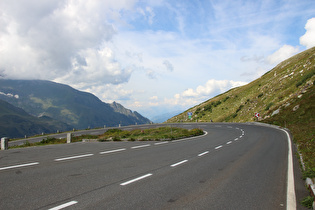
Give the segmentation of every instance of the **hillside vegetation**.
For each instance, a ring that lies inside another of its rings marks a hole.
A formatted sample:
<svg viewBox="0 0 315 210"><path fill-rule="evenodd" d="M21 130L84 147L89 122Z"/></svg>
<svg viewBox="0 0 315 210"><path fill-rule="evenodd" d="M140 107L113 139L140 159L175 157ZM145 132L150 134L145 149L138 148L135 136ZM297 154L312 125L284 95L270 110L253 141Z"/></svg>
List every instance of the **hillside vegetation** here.
<svg viewBox="0 0 315 210"><path fill-rule="evenodd" d="M297 143L302 154L306 162L306 167L309 172L315 176L315 156L314 129L315 125L314 120L315 113L314 108L315 55L315 46L282 62L266 74L252 82L244 86L232 89L207 101L200 104L168 120L167 122L208 122L212 121L217 122L248 122L256 120L289 128L293 134L295 143ZM187 115L188 112L192 112L193 116L190 120ZM254 117L255 113L261 114L258 120Z"/></svg>

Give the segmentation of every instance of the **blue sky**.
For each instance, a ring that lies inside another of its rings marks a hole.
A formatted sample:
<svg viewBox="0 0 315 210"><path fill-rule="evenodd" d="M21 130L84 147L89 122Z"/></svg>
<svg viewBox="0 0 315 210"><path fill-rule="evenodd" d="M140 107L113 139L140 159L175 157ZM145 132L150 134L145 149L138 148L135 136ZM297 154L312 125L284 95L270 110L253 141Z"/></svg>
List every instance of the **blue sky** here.
<svg viewBox="0 0 315 210"><path fill-rule="evenodd" d="M44 79L66 84L83 91L91 92L105 102L117 102L150 118L159 114L189 108L229 89L252 81L271 69L281 61L291 56L315 45L315 0L268 0L264 1L242 0L206 0L202 1L174 0L169 1L159 0L138 1L134 0L75 0L60 0L48 1L30 0L26 1L16 0L0 0L0 77L12 79Z"/></svg>

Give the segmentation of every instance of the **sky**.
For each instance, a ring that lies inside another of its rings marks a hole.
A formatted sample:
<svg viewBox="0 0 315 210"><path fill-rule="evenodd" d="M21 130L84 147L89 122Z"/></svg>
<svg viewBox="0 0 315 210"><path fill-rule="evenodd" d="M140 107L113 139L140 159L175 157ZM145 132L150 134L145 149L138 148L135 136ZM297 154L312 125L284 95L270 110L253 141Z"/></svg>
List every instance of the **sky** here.
<svg viewBox="0 0 315 210"><path fill-rule="evenodd" d="M69 85L79 90L92 93L106 103L117 102L129 109L136 111L149 118L165 113L188 109L232 88L246 84L258 78L284 60L315 45L315 0L309 0L183 0L29 0L0 0L0 78L9 79L35 79L48 80Z"/></svg>

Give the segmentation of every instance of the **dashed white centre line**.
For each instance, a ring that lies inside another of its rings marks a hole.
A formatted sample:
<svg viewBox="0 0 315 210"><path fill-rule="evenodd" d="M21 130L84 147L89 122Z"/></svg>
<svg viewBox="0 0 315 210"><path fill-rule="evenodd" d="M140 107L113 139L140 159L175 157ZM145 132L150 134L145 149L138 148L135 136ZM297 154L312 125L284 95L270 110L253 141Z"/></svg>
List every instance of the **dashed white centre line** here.
<svg viewBox="0 0 315 210"><path fill-rule="evenodd" d="M208 151L198 154L199 158L200 157L210 152Z"/></svg>
<svg viewBox="0 0 315 210"><path fill-rule="evenodd" d="M223 147L222 145L215 147L215 149L219 149Z"/></svg>
<svg viewBox="0 0 315 210"><path fill-rule="evenodd" d="M240 138L236 138L236 139L233 140L235 141L240 140L238 139Z"/></svg>
<svg viewBox="0 0 315 210"><path fill-rule="evenodd" d="M120 149L112 150L108 151L100 152L100 154L106 154L111 153L118 152L126 150L126 148L124 148Z"/></svg>
<svg viewBox="0 0 315 210"><path fill-rule="evenodd" d="M95 155L93 154L84 154L86 155L82 155L67 157L63 158L55 159L55 161L60 161L74 159L86 157Z"/></svg>
<svg viewBox="0 0 315 210"><path fill-rule="evenodd" d="M189 160L184 160L182 161L181 161L177 163L171 165L171 167L174 167L184 163L188 161Z"/></svg>
<svg viewBox="0 0 315 210"><path fill-rule="evenodd" d="M39 162L35 162L31 163L24 164L9 166L0 168L0 170L4 170L9 169L23 167L30 166L39 164Z"/></svg>
<svg viewBox="0 0 315 210"><path fill-rule="evenodd" d="M168 143L168 141L163 141L165 142L160 142L153 144L155 145L159 145Z"/></svg>
<svg viewBox="0 0 315 210"><path fill-rule="evenodd" d="M122 186L124 186L132 183L140 180L153 175L153 174L150 173L142 176L128 181L120 184Z"/></svg>
<svg viewBox="0 0 315 210"><path fill-rule="evenodd" d="M70 206L79 203L76 201L72 201L67 203L66 203L56 207L49 209L50 210L59 210Z"/></svg>
<svg viewBox="0 0 315 210"><path fill-rule="evenodd" d="M232 143L232 141L230 141L226 143L227 145Z"/></svg>
<svg viewBox="0 0 315 210"><path fill-rule="evenodd" d="M131 149L135 149L145 147L151 146L151 144L145 144L147 145L142 145L131 147Z"/></svg>

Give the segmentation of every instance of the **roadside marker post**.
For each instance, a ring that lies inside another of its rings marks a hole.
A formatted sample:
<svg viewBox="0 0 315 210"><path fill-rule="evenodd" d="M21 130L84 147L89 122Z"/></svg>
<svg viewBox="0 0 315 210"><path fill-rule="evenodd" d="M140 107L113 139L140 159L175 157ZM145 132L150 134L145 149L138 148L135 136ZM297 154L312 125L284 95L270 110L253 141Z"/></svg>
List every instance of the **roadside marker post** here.
<svg viewBox="0 0 315 210"><path fill-rule="evenodd" d="M67 143L71 143L72 139L72 133L67 133Z"/></svg>
<svg viewBox="0 0 315 210"><path fill-rule="evenodd" d="M8 137L5 137L1 138L1 150L7 150L8 148L8 144L9 138Z"/></svg>

